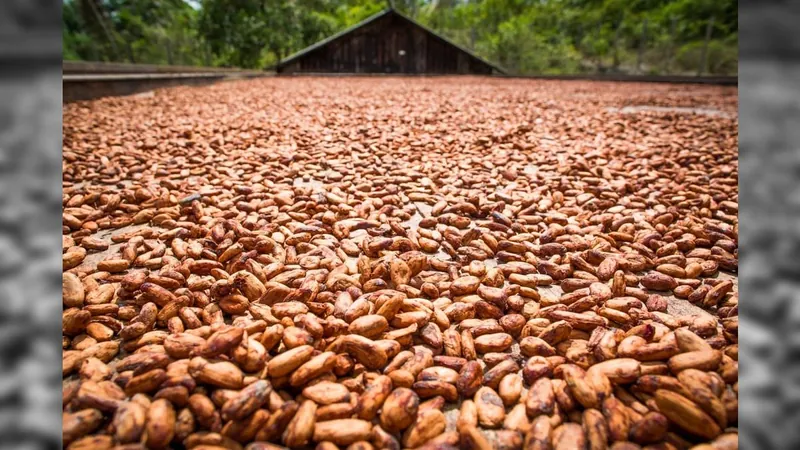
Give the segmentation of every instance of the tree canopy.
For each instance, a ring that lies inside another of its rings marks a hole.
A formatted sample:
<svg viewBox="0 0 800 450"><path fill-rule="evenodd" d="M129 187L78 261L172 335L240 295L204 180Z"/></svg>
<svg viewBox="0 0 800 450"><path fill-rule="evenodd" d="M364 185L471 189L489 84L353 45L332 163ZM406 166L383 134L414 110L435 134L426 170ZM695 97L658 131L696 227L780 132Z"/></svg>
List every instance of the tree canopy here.
<svg viewBox="0 0 800 450"><path fill-rule="evenodd" d="M736 73L738 50L738 8L735 0L283 0L64 0L64 59L267 68L289 55L362 20L390 5L461 45L515 73L645 72L650 73L693 73L698 70L704 50L707 56L706 73Z"/></svg>

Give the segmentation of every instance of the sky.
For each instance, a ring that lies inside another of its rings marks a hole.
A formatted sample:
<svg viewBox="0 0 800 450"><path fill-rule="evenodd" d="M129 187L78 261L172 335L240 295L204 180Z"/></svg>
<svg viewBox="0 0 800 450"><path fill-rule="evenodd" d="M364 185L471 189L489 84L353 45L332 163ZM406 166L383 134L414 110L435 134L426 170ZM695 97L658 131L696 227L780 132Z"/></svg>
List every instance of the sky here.
<svg viewBox="0 0 800 450"><path fill-rule="evenodd" d="M195 10L200 9L200 1L198 0L184 0L185 2L185 3L189 4L192 8L197 9Z"/></svg>

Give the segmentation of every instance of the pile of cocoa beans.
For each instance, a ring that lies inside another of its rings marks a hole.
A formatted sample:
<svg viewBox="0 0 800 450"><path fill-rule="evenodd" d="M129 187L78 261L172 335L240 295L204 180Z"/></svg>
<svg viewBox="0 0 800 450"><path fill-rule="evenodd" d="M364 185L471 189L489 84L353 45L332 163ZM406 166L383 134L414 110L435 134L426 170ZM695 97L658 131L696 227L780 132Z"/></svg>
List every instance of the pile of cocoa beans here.
<svg viewBox="0 0 800 450"><path fill-rule="evenodd" d="M63 199L63 437L67 449L451 449L734 449L738 447L738 188L736 89L705 87L468 78L278 78L161 90L150 96L105 99L64 106ZM733 116L657 111L625 114L611 110L627 104L713 106Z"/></svg>

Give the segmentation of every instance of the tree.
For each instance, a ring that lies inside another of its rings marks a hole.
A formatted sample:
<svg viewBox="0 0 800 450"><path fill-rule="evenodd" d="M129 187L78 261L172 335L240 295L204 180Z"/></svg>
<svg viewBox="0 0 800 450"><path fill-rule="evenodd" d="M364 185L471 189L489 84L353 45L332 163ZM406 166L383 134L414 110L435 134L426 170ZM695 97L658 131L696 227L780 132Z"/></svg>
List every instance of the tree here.
<svg viewBox="0 0 800 450"><path fill-rule="evenodd" d="M64 0L63 5L64 37L65 58L106 61L195 64L200 62L199 54L192 58L193 53L190 48L197 40L196 11L182 0Z"/></svg>
<svg viewBox="0 0 800 450"><path fill-rule="evenodd" d="M708 66L713 71L735 73L737 65L738 26L737 3L733 0L391 0L215 0L195 0L192 7L184 0L64 0L64 53L66 58L177 64L206 64L252 68L266 68L291 54L361 21L393 4L395 8L479 55L518 73L572 73L584 70L633 70L640 46L644 46L644 65L648 71L669 70L691 72L696 70L704 44L706 28L710 17L714 17L712 39L708 47ZM644 19L648 22L646 41L641 40ZM671 69L664 63L675 61Z"/></svg>
<svg viewBox="0 0 800 450"><path fill-rule="evenodd" d="M308 45L333 33L337 27L337 22L331 14L334 10L335 2L323 0L300 0L277 2L269 0L259 1L231 0L203 0L198 31L209 43L214 54L221 58L224 64L253 68L262 67L264 62L273 63L287 56L293 51Z"/></svg>

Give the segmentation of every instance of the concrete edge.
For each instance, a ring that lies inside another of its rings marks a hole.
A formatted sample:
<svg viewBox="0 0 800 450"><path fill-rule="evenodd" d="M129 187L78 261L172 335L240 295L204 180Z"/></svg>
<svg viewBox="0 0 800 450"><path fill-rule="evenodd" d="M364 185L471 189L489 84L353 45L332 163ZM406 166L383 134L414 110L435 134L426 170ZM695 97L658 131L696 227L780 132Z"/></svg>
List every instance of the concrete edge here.
<svg viewBox="0 0 800 450"><path fill-rule="evenodd" d="M131 74L154 73L229 73L252 72L256 73L265 72L269 73L269 70L260 70L233 68L197 66L189 66L146 64L116 63L82 61L62 61L62 70L64 74Z"/></svg>
<svg viewBox="0 0 800 450"><path fill-rule="evenodd" d="M195 78L222 78L231 76L225 73L205 73L199 72L197 73L159 73L153 74L149 73L137 74L132 73L130 74L65 74L61 77L64 82L79 82L102 81L147 80L170 79Z"/></svg>
<svg viewBox="0 0 800 450"><path fill-rule="evenodd" d="M195 86L212 84L218 82L262 77L272 75L268 73L249 73L238 72L234 73L184 73L166 74L96 74L74 75L62 75L62 103L69 103L81 101L94 100L107 97L116 97L132 95L164 88L182 86Z"/></svg>

